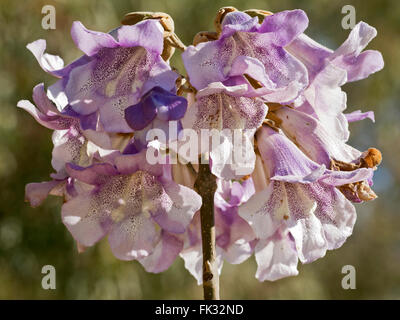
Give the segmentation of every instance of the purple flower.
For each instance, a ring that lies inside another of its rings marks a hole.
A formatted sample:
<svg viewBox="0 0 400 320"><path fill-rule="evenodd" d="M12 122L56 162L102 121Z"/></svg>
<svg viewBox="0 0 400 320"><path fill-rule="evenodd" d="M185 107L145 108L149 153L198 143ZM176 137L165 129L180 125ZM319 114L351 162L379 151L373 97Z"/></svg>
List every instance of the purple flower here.
<svg viewBox="0 0 400 320"><path fill-rule="evenodd" d="M343 112L346 108L346 94L339 88L345 83L363 79L383 68L384 64L381 53L377 51L371 50L362 51L377 34L376 29L363 22L359 22L352 30L347 40L337 49L333 51L319 44L304 34L300 35L287 46L288 51L304 63L308 70L310 81L309 87L305 90L301 97L295 102L294 106L320 120L328 131L345 141L349 139L348 122ZM352 120L360 120L366 118L362 116L358 118L352 117Z"/></svg>
<svg viewBox="0 0 400 320"><path fill-rule="evenodd" d="M219 268L219 272L221 272L224 260L232 264L240 264L249 258L253 252L255 236L248 223L238 215L238 209L240 205L248 200L254 193L254 186L251 178L240 182L236 181L233 182L220 179L217 180L218 187L214 197L216 236L216 240L217 260ZM185 247L180 256L184 259L186 268L197 280L198 284L202 284L202 251L200 221L200 213L197 212L187 230L186 235Z"/></svg>
<svg viewBox="0 0 400 320"><path fill-rule="evenodd" d="M60 110L68 107L84 118L89 116L93 120L89 122L81 122L83 129L96 129L95 125L97 117L106 132L132 132L132 128L128 126L124 118L124 110L129 106L138 103L142 95L155 87L160 87L169 91L175 91L175 81L178 76L161 57L163 46L163 28L157 20L146 20L131 26L122 26L116 32L118 41L110 34L88 30L79 22L74 22L71 31L72 37L77 47L86 54L69 65L64 67L61 59L44 53L45 47L45 40L39 40L28 45L44 70L62 79L49 88L49 95Z"/></svg>
<svg viewBox="0 0 400 320"><path fill-rule="evenodd" d="M226 14L222 23L223 28L218 40L198 44L197 46L189 46L182 56L191 84L198 90L206 88L211 82L226 82L233 78L247 86L246 95L251 96L262 96L265 101L285 103L294 100L298 95L308 84L307 71L303 65L283 48L304 31L308 24L308 19L304 12L300 10L280 12L266 17L262 23L258 25L258 18L252 18L245 13L236 11ZM248 81L249 77L257 81L260 88L255 90Z"/></svg>
<svg viewBox="0 0 400 320"><path fill-rule="evenodd" d="M182 120L183 128L188 128L195 131L198 141L197 149L199 154L206 152L210 152L210 157L212 161L212 173L221 178L227 179L231 179L247 175L253 171L255 156L252 141L255 131L262 123L267 113L268 108L260 98L250 98L242 96L243 86L226 86L220 83L214 83L206 88L199 91L195 97L195 101L193 101L193 97L189 97L189 106L184 118ZM204 136L201 132L208 129L208 135ZM201 140L203 139L209 139L208 144Z"/></svg>
<svg viewBox="0 0 400 320"><path fill-rule="evenodd" d="M87 148L88 141L82 134L79 128L79 121L75 118L63 113L59 111L48 98L44 90L44 84L39 84L33 88L33 100L37 107L27 100L22 100L18 102L18 107L24 109L32 115L41 125L54 130L52 139L54 146L52 154L52 165L56 172L51 175L53 181L38 183L31 183L26 186L26 197L32 206L38 206L44 201L48 194L61 195L67 194L68 191L72 192L72 181L67 179L68 176L65 170L65 164L69 162L78 163L82 165L88 165L91 161L93 154Z"/></svg>
<svg viewBox="0 0 400 320"><path fill-rule="evenodd" d="M238 214L249 223L260 241L255 249L256 259L258 263L257 277L261 280L274 280L287 276L296 274L295 267L297 260L293 259L295 252L302 263L308 263L324 256L327 250L336 249L344 243L347 237L351 235L356 216L354 207L336 187L346 184L369 179L372 173L372 169L362 168L352 171L336 171L328 170L324 164L319 164L306 157L284 134L264 125L257 134L258 147L261 157L252 176L258 191L249 201L241 206ZM279 252L281 247L287 248L287 252L275 255L270 253ZM284 267L280 268L281 263Z"/></svg>
<svg viewBox="0 0 400 320"><path fill-rule="evenodd" d="M151 166L146 161L144 151L134 155L125 155L114 158L114 163L97 163L85 168L71 164L67 165L67 171L72 178L92 186L91 190L84 190L64 204L62 210L62 220L75 239L84 246L91 246L107 235L112 251L117 258L124 260L139 260L149 271L156 272L162 271L168 267L179 252L183 244L178 235L184 233L194 214L201 207L201 198L193 191L172 181L169 166L155 165Z"/></svg>
<svg viewBox="0 0 400 320"><path fill-rule="evenodd" d="M128 124L135 132L135 140L130 143L135 146L137 150L147 146L146 133L152 129L158 129L163 131L167 140L160 142L167 143L169 139L176 140L182 127L180 120L184 117L187 107L187 100L183 97L178 96L160 87L155 87L145 94L138 103L125 109L125 118ZM169 137L169 135L171 130L170 125L170 121L176 121L176 132L171 132L173 136Z"/></svg>
<svg viewBox="0 0 400 320"><path fill-rule="evenodd" d="M298 274L297 262L308 263L324 256L327 250L339 248L351 234L356 218L354 203L377 198L371 188L373 174L382 157L375 147L361 152L347 144L349 136L348 123L368 118L374 121L374 113L357 111L345 115L346 95L341 88L344 83L362 79L383 68L383 60L379 51L363 50L377 31L362 21L352 30L347 40L334 52L304 35L309 20L302 10L285 11L265 16L262 23L246 14L230 8L223 18L215 40L187 47L182 57L189 79L180 78L162 57L171 55L173 45L185 49L173 32L173 23L164 14L154 16L162 20L146 19L132 26L123 26L107 34L86 29L80 22L74 22L71 32L74 42L84 55L65 67L62 58L45 53L46 41L38 40L27 46L45 71L60 79L45 91L43 83L33 89L34 105L26 100L19 101L17 106L26 110L42 125L53 130L52 181L26 185L26 198L36 207L50 194L64 197L61 219L81 248L90 246L107 236L114 256L123 260L138 260L147 271L156 273L167 269L179 254L184 260L185 266L200 284L202 280L202 249L200 215L201 198L194 190L197 164L186 165L186 161L208 159L211 171L217 178L217 191L214 195L217 265L220 272L224 261L238 265L254 253L257 264L256 279L271 281ZM176 154L184 163L174 163ZM147 141L149 132L156 141ZM186 98L178 95L190 91Z"/></svg>

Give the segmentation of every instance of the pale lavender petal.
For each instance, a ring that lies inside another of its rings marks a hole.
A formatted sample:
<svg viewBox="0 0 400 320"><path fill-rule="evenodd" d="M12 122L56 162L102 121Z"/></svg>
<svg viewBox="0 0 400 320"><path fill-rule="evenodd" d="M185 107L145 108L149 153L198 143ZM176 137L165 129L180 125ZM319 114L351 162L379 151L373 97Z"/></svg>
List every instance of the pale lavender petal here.
<svg viewBox="0 0 400 320"><path fill-rule="evenodd" d="M362 168L351 171L334 171L328 170L325 174L320 180L320 181L332 186L339 186L348 184L372 179L374 170L371 168Z"/></svg>
<svg viewBox="0 0 400 320"><path fill-rule="evenodd" d="M351 233L356 219L355 210L351 203L335 188L321 183L315 183L307 185L296 185L284 184L288 194L288 200L290 212L290 217L287 221L289 229L295 240L300 260L304 263L309 263L325 255L326 250L334 249L340 247Z"/></svg>
<svg viewBox="0 0 400 320"><path fill-rule="evenodd" d="M99 52L102 48L114 48L118 46L118 44L114 38L110 34L89 30L84 27L82 23L78 21L74 21L72 25L71 32L71 36L77 47L87 55L92 56Z"/></svg>
<svg viewBox="0 0 400 320"><path fill-rule="evenodd" d="M183 250L180 254L181 257L184 261L185 268L191 273L193 277L197 280L197 284L200 285L203 283L202 274L202 266L203 260L202 255L201 244L196 246L190 247ZM217 265L219 275L221 273L223 265L223 260L221 254L217 248L216 266Z"/></svg>
<svg viewBox="0 0 400 320"><path fill-rule="evenodd" d="M108 239L112 252L118 259L125 260L133 260L145 258L153 252L158 240L160 236L160 230L157 230L153 221L148 217L142 214L136 215L132 214L127 218L118 223L114 223L111 228Z"/></svg>
<svg viewBox="0 0 400 320"><path fill-rule="evenodd" d="M87 141L74 126L69 129L65 130L56 130L53 132L52 139L54 146L52 153L52 158L51 162L52 166L58 174L65 174L66 176L65 165L68 163L73 163L82 166L89 166L91 163L91 157L88 153L87 146Z"/></svg>
<svg viewBox="0 0 400 320"><path fill-rule="evenodd" d="M307 16L304 11L298 9L296 10L278 12L274 14L265 17L258 31L260 33L270 33L274 35L273 42L275 44L282 47L287 45L294 39L304 31L308 26L308 20Z"/></svg>
<svg viewBox="0 0 400 320"><path fill-rule="evenodd" d="M271 237L279 227L279 220L285 215L287 215L287 211L288 205L285 197L283 193L284 189L275 187L280 185L279 181L278 182L270 183L268 187L252 196L248 201L240 206L238 214L245 220L247 221L254 231L257 237L265 239ZM273 218L277 216L277 220Z"/></svg>
<svg viewBox="0 0 400 320"><path fill-rule="evenodd" d="M337 66L346 70L347 72L347 77L349 82L363 79L376 72L382 69L384 65L383 59L381 53L377 51L368 50L360 53L376 35L377 33L376 29L363 22L359 22L352 30L348 38L332 55L329 59Z"/></svg>
<svg viewBox="0 0 400 320"><path fill-rule="evenodd" d="M222 27L223 29L220 38L226 38L233 35L235 33L241 31L249 32L250 31L256 31L258 24L258 18L256 17L253 18L243 12L237 11L226 14L222 22Z"/></svg>
<svg viewBox="0 0 400 320"><path fill-rule="evenodd" d="M289 45L285 47L287 51L291 53L303 63L307 68L310 79L310 83L318 73L322 70L325 65L325 61L333 52L332 50L323 46L306 35L305 34L301 34L292 41Z"/></svg>
<svg viewBox="0 0 400 320"><path fill-rule="evenodd" d="M310 183L320 178L324 173L326 169L324 165L320 165L307 158L297 147L297 146L281 133L278 132L267 126L263 126L258 132L257 137L258 146L261 156L269 171L269 175L271 179L289 182L295 182Z"/></svg>
<svg viewBox="0 0 400 320"><path fill-rule="evenodd" d="M183 250L180 254L180 256L184 261L184 266L197 281L197 284L200 285L202 284L202 255L201 244L196 246L192 246Z"/></svg>
<svg viewBox="0 0 400 320"><path fill-rule="evenodd" d="M251 174L253 172L256 158L254 150L253 141L254 130L248 130L244 131L236 130L232 131L224 130L216 135L219 139L212 139L212 141L217 141L217 147L213 143L211 147L210 157L212 161L211 170L212 173L219 178L228 179L233 179Z"/></svg>
<svg viewBox="0 0 400 320"><path fill-rule="evenodd" d="M160 55L162 54L163 48L163 38L164 30L159 21L150 19L143 21L131 26L123 26L118 29L118 42L120 46L127 47L134 47L138 46L143 47Z"/></svg>
<svg viewBox="0 0 400 320"><path fill-rule="evenodd" d="M146 155L147 151L151 152L152 147L149 147L148 149L136 154L128 154L116 157L115 161L115 165L119 172L125 174L131 174L139 170L145 171L153 175L158 177L162 175L164 171L164 166L160 164L156 164L152 165L146 159Z"/></svg>
<svg viewBox="0 0 400 320"><path fill-rule="evenodd" d="M40 39L28 44L27 47L32 53L35 57L43 70L57 77L62 77L62 70L64 66L63 60L58 56L53 55L45 53L46 47L46 40Z"/></svg>
<svg viewBox="0 0 400 320"><path fill-rule="evenodd" d="M194 191L186 187L179 185L172 181L167 181L162 184L166 194L169 197L165 201L170 200L173 205L162 205L159 211L153 212L152 215L153 219L165 230L175 233L183 233L191 221L194 215L194 213L200 209L202 202L201 197Z"/></svg>
<svg viewBox="0 0 400 320"><path fill-rule="evenodd" d="M31 183L26 185L25 190L25 197L26 201L28 201L32 207L36 207L42 204L43 202L51 192L52 190L64 182L63 180L51 180L53 181L49 181L38 183Z"/></svg>
<svg viewBox="0 0 400 320"><path fill-rule="evenodd" d="M73 125L78 123L77 119L73 119L73 118L66 115L62 115L53 104L49 99L46 94L43 83L41 83L34 87L33 92L33 100L36 104L36 108L29 100L20 100L17 105L19 107L25 110L31 114L35 119L39 123L47 128L55 130L59 130L66 129Z"/></svg>
<svg viewBox="0 0 400 320"><path fill-rule="evenodd" d="M288 232L281 234L278 230L275 235L267 239L263 239L259 240L255 248L255 255L257 266L256 278L260 281L275 281L290 276L294 276L298 275L297 265L298 263L298 258L293 239Z"/></svg>
<svg viewBox="0 0 400 320"><path fill-rule="evenodd" d="M283 107L276 111L276 115L282 120L281 126L283 130L292 141L296 141L297 144L305 154L309 156L312 160L327 167L331 166L331 160L333 159L347 162L351 162L357 159L361 156L361 152L347 145L343 140L339 139L329 131L327 129L322 123L313 117L297 110L285 107Z"/></svg>
<svg viewBox="0 0 400 320"><path fill-rule="evenodd" d="M147 272L157 273L162 272L169 268L179 254L183 248L183 241L176 236L172 234L166 232L162 232L161 239L158 243L153 252L148 256L139 260Z"/></svg>
<svg viewBox="0 0 400 320"><path fill-rule="evenodd" d="M88 167L83 167L70 163L66 164L66 170L70 176L88 184L97 185L104 183L109 178L107 177L111 176L119 174L115 167L110 164L106 163L97 163L92 165Z"/></svg>
<svg viewBox="0 0 400 320"><path fill-rule="evenodd" d="M253 249L250 243L248 242L241 241L237 241L229 246L226 250L223 251L222 255L224 260L231 264L240 264L247 260L249 258L250 258L253 253Z"/></svg>
<svg viewBox="0 0 400 320"><path fill-rule="evenodd" d="M374 122L375 122L375 118L374 113L373 111L364 112L364 113L359 110L353 112L345 114L345 116L348 122L354 122L363 120L367 118L368 118Z"/></svg>
<svg viewBox="0 0 400 320"><path fill-rule="evenodd" d="M111 222L107 213L96 205L93 201L91 192L86 194L82 194L73 198L65 203L62 208L62 221L71 233L75 240L88 247L94 244L104 237L108 232L110 230Z"/></svg>

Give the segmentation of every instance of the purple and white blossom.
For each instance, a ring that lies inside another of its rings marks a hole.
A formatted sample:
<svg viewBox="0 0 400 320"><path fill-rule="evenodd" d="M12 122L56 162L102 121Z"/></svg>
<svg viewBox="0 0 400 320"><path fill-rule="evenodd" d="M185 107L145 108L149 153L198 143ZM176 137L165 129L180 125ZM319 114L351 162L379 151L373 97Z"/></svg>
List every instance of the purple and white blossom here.
<svg viewBox="0 0 400 320"><path fill-rule="evenodd" d="M327 250L331 250L340 247L352 232L356 217L355 208L336 187L349 183L370 179L373 169L362 168L352 171L334 171L327 169L325 165L314 162L300 151L296 145L287 138L284 134L265 125L257 132L257 141L260 154L260 160L253 175L257 192L251 199L240 207L238 214L249 223L260 240L255 249L255 253L258 264L257 275L260 280L273 280L296 274L297 257L302 263L308 263L324 256ZM281 249L286 252L280 254Z"/></svg>
<svg viewBox="0 0 400 320"><path fill-rule="evenodd" d="M247 87L245 95L252 96L262 96L265 101L287 103L295 99L308 83L307 71L303 64L284 49L288 44L305 30L308 24L308 18L302 10L280 12L266 17L260 25L257 17L252 18L244 12L236 11L226 14L222 22L222 31L218 40L201 43L196 46L189 46L182 56L191 84L198 90L206 88L209 84L214 82L239 81ZM255 90L245 76L246 75L259 82L261 88Z"/></svg>
<svg viewBox="0 0 400 320"><path fill-rule="evenodd" d="M216 191L209 207L214 207L216 267L220 273L224 261L234 264L242 263L254 254L257 264L256 279L272 281L297 274L297 262L309 263L324 256L327 250L339 248L352 233L356 218L353 204L374 199L373 175L382 158L379 150L372 148L362 152L349 145L349 123L368 118L375 121L373 112L357 111L346 113L346 94L341 88L345 83L362 79L383 68L383 60L379 51L363 50L376 34L376 29L363 22L358 23L345 42L333 52L305 35L309 20L302 10L285 11L266 15L262 20L231 8L224 16L212 40L187 47L182 56L187 75L186 79L173 71L163 52L172 53L171 38L179 42L171 27L167 30L161 20L145 17L143 21L105 33L88 30L79 22L74 22L71 31L72 39L84 55L65 67L60 57L45 53L46 40L37 40L27 46L44 70L60 79L46 90L43 83L33 89L33 104L27 100L18 101L18 107L25 109L42 125L53 130L52 181L27 184L26 197L33 207L41 204L49 194L63 197L62 220L80 247L90 247L107 236L113 254L120 260L138 260L148 272L162 272L170 266L178 255L183 258L185 266L200 285L204 269L201 219L202 195L199 167L216 177ZM184 143L186 129L195 135L195 151L190 160L186 153L193 145ZM148 152L153 152L163 159L157 164L149 161ZM199 157L208 161L206 167L197 166ZM177 155L185 161L174 163L171 158ZM158 141L148 141L149 135Z"/></svg>
<svg viewBox="0 0 400 320"><path fill-rule="evenodd" d="M155 87L160 87L168 91L175 91L175 81L178 76L161 57L163 46L163 28L157 20L147 20L132 26L122 26L115 32L117 40L110 34L88 30L79 22L74 22L71 31L72 37L76 45L85 55L64 68L61 58L45 54L45 40L38 40L28 45L29 50L33 53L44 70L61 79L49 88L49 95L60 110L69 107L79 115L83 129L96 129L98 120L105 131L122 133L133 132L132 128L125 121L124 112L126 108L139 102L142 95Z"/></svg>
<svg viewBox="0 0 400 320"><path fill-rule="evenodd" d="M86 168L70 164L66 166L70 177L93 187L91 189L79 193L63 205L62 212L62 220L75 239L84 246L91 246L107 235L112 250L115 256L122 260L144 260L145 267L156 273L168 268L184 244L178 235L184 233L194 214L201 207L201 199L193 190L175 183L171 178L170 167L166 165L148 165L145 158L145 152L132 155L122 155L115 158L114 164L106 163L96 163Z"/></svg>
<svg viewBox="0 0 400 320"><path fill-rule="evenodd" d="M294 106L304 112L314 116L322 122L325 128L340 139L346 141L349 137L348 122L343 112L346 108L346 93L339 88L347 82L357 81L366 78L371 74L376 72L382 69L384 65L383 59L380 52L373 50L362 51L377 34L376 29L363 22L359 22L352 30L348 38L339 48L334 51L323 46L310 38L304 34L300 35L287 46L286 49L303 62L307 69L309 75L310 83L308 87L299 98L295 101Z"/></svg>

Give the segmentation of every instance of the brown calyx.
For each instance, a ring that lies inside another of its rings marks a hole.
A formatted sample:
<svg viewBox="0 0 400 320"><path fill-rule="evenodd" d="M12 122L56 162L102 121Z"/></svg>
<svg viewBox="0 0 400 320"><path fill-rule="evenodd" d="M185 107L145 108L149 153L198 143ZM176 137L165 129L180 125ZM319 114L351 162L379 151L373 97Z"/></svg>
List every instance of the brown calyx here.
<svg viewBox="0 0 400 320"><path fill-rule="evenodd" d="M196 45L203 42L213 41L218 39L218 35L216 32L202 31L200 32L198 32L193 39L193 45L197 46Z"/></svg>
<svg viewBox="0 0 400 320"><path fill-rule="evenodd" d="M348 163L343 161L335 160L331 159L331 170L340 171L353 171L360 168L370 168L374 169L381 163L382 159L382 154L378 149L374 148L369 148L367 151L363 152L358 162L354 163ZM369 201L378 197L373 190L372 190L367 181L360 181L358 182L352 183L341 186L337 188L347 197L351 199L359 199L362 201Z"/></svg>
<svg viewBox="0 0 400 320"><path fill-rule="evenodd" d="M230 7L223 7L219 9L216 15L214 22L215 29L218 34L220 34L222 31L222 22L224 18L226 15L227 14L231 12L238 11L236 8L232 7L228 6Z"/></svg>

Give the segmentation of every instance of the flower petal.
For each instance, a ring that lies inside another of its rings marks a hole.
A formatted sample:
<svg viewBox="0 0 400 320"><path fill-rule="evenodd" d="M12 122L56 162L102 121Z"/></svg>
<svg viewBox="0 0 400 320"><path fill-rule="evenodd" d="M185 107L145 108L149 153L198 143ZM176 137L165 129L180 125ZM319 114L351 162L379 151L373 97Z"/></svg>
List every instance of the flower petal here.
<svg viewBox="0 0 400 320"><path fill-rule="evenodd" d="M31 183L26 185L25 190L25 197L26 201L30 201L29 202L32 207L36 207L42 204L42 203L52 191L55 188L65 182L62 180L51 180L53 181L49 181L38 183Z"/></svg>
<svg viewBox="0 0 400 320"><path fill-rule="evenodd" d="M357 159L361 156L361 152L349 146L342 140L331 134L322 123L313 117L295 109L283 107L275 112L278 117L282 120L281 126L284 132L290 137L292 141L296 141L298 146L314 161L320 164L324 164L326 167L330 167L331 159L333 159L347 162L351 162Z"/></svg>
<svg viewBox="0 0 400 320"><path fill-rule="evenodd" d="M110 34L89 30L84 27L82 23L78 21L74 21L72 25L71 32L71 36L77 47L87 55L92 56L98 53L100 49L107 48L114 48L118 46L117 42Z"/></svg>
<svg viewBox="0 0 400 320"><path fill-rule="evenodd" d="M57 77L62 77L62 73L60 71L64 68L64 63L62 59L58 56L53 55L45 53L46 47L46 40L40 39L26 45L29 51L30 50L37 60L42 69L47 72Z"/></svg>
<svg viewBox="0 0 400 320"><path fill-rule="evenodd" d="M348 122L353 122L363 120L367 118L368 118L374 122L375 122L375 118L374 113L373 111L370 111L362 113L361 110L358 110L353 112L345 114L345 116Z"/></svg>
<svg viewBox="0 0 400 320"><path fill-rule="evenodd" d="M200 209L202 201L200 196L194 191L186 187L179 185L172 181L167 181L163 183L163 187L168 198L166 201L171 202L171 205L162 205L159 211L153 212L152 215L153 219L165 230L175 233L183 233L191 221L194 215L194 213Z"/></svg>
<svg viewBox="0 0 400 320"><path fill-rule="evenodd" d="M148 19L140 22L134 25L126 25L118 28L118 42L121 46L128 47L134 47L138 46L143 47L150 51L154 51L156 54L161 55L163 50L163 38L164 30L159 21L157 20Z"/></svg>
<svg viewBox="0 0 400 320"><path fill-rule="evenodd" d="M93 203L91 192L86 194L82 194L73 198L65 203L62 208L62 221L75 239L83 245L87 247L91 246L97 242L107 234L111 226L111 222L106 212L100 207Z"/></svg>
<svg viewBox="0 0 400 320"><path fill-rule="evenodd" d="M257 266L256 278L260 281L275 281L285 277L298 275L297 265L298 261L297 253L294 247L294 243L293 239L289 233L283 234L282 235L277 232L277 234L267 239L260 239L255 248L255 255Z"/></svg>
<svg viewBox="0 0 400 320"><path fill-rule="evenodd" d="M282 134L267 126L263 126L257 133L257 142L259 151L264 162L269 171L269 175L271 179L289 182L296 182L309 183L318 179L322 176L326 169L324 165L319 165L308 158L297 148L297 146Z"/></svg>
<svg viewBox="0 0 400 320"><path fill-rule="evenodd" d="M148 256L139 260L147 272L157 273L162 272L168 269L174 261L179 254L183 247L183 241L174 235L170 234L166 232L162 232L161 239L157 245L152 253Z"/></svg>
<svg viewBox="0 0 400 320"><path fill-rule="evenodd" d="M376 29L363 22L359 22L352 30L348 38L332 55L329 59L337 66L346 70L347 72L347 77L349 82L363 79L369 76L369 75L382 69L384 65L383 59L381 53L377 51L368 50L360 53L376 35L377 33Z"/></svg>
<svg viewBox="0 0 400 320"><path fill-rule="evenodd" d="M139 214L137 215L130 215L129 218L125 219L118 223L112 225L108 239L112 252L118 259L125 260L132 260L141 259L149 256L153 252L160 237L160 231L155 228L154 222L143 214Z"/></svg>

